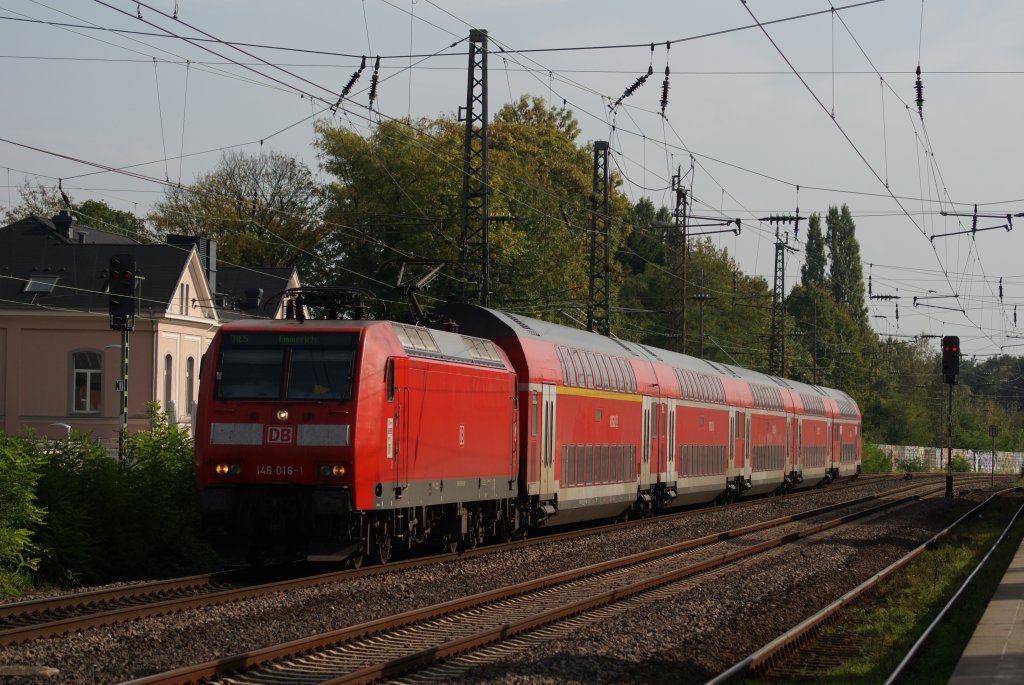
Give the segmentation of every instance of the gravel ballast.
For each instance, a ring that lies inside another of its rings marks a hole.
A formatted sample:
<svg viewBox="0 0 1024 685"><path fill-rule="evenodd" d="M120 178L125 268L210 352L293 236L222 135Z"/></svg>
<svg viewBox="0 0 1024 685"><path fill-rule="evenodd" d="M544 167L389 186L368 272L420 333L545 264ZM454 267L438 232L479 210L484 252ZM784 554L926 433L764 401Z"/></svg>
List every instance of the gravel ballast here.
<svg viewBox="0 0 1024 685"><path fill-rule="evenodd" d="M848 490L838 486L814 494L809 500L767 500L755 507L731 510L712 509L677 521L656 521L632 529L412 569L91 630L81 634L37 640L0 651L0 664L55 668L60 673L49 682L76 683L119 682L193 663L198 663L366 621L747 524L903 485L888 483ZM942 499L921 501L893 515L846 527L828 541L801 544L799 555L771 555L718 578L713 584L651 605L621 612L610 622L596 623L574 632L571 638L546 642L499 664L470 671L463 679L474 682L694 682L724 668L804 616L809 615L942 528L950 503ZM0 682L23 682L27 680L0 677Z"/></svg>

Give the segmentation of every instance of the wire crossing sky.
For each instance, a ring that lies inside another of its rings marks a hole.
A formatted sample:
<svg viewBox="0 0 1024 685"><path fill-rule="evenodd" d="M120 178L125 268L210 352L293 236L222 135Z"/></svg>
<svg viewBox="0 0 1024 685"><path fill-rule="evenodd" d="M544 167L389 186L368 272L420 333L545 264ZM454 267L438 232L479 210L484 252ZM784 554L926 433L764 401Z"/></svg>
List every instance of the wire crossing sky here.
<svg viewBox="0 0 1024 685"><path fill-rule="evenodd" d="M92 198L143 216L169 183L186 183L216 167L223 150L274 151L297 156L316 169L312 125L321 118L367 135L382 120L452 116L465 101L467 36L471 28L487 29L490 37L490 111L527 93L573 110L581 126L580 146L608 139L612 165L632 201L648 196L658 205L670 205L670 177L682 167L697 213L743 219L743 233L709 238L736 258L744 271L772 281L774 228L756 220L772 214L826 212L830 205L848 204L857 223L865 276L870 274L874 291L901 298L868 300L872 324L882 335L959 334L966 354L1016 353L1024 323L1015 312L1024 303L1023 218L1012 229L972 233L971 211L995 215L1024 213L1024 195L1016 169L1024 145L1016 121L1022 98L1024 5L1008 0L958 4L941 0L881 0L842 3L823 0L691 0L622 4L566 1L355 0L285 3L268 0L208 3L162 0L1 0L0 5L4 91L0 170L8 188L0 200L14 206L25 181L66 189L77 202ZM787 288L798 281L802 250L786 263ZM369 91L376 58L381 57L372 107ZM340 97L365 55L367 65L352 87ZM984 218L979 229L1001 222Z"/></svg>

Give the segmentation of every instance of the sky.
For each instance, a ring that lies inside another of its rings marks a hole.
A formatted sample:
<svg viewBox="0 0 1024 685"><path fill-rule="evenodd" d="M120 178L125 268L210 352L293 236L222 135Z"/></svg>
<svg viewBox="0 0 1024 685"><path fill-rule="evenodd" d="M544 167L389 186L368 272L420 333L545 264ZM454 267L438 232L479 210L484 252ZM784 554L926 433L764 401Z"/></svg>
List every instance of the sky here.
<svg viewBox="0 0 1024 685"><path fill-rule="evenodd" d="M1012 227L970 233L972 218L941 213L1024 214L1024 192L1016 166L1024 151L1018 120L1024 94L1024 3L1007 0L848 0L695 0L608 2L589 0L148 0L0 0L0 78L5 96L0 101L0 201L14 206L25 181L66 189L77 203L92 198L144 217L169 182L187 184L215 168L226 149L258 154L263 149L297 156L317 170L313 123L325 119L368 135L380 119L453 116L466 99L467 37L470 28L488 30L490 114L525 93L571 109L581 124L580 145L609 140L611 168L624 178L623 190L634 202L647 195L658 205L673 205L669 179L680 168L699 214L743 219L742 234L712 237L749 273L773 282L775 226L757 219L774 214L825 214L830 206L847 204L856 221L865 280L871 279L872 295L899 295L899 300L869 299L871 324L883 336L959 335L966 356L1024 353L1024 216ZM785 225L793 251L786 263L786 290L798 283L806 227L797 236ZM371 64L340 109L329 110L364 54ZM377 101L368 109L368 77L376 56L382 56ZM654 74L614 109L616 99L650 66ZM914 71L920 65L924 90L923 117L917 113ZM662 116L661 96L666 65L670 68L668 101ZM1003 226L1006 219L981 217L977 228Z"/></svg>

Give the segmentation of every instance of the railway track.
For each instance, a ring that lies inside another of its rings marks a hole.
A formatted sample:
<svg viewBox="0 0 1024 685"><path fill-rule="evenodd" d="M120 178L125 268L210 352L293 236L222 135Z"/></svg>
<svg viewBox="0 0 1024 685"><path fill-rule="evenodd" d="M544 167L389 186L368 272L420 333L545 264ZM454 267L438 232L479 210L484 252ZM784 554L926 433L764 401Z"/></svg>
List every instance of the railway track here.
<svg viewBox="0 0 1024 685"><path fill-rule="evenodd" d="M998 497L1022 488L1008 488L994 494L927 541L831 604L738 662L729 669L708 681L707 685L722 685L744 678L750 678L791 681L825 678L831 670L862 653L862 637L840 631L829 635L827 648L818 645L818 634L843 608L854 604L929 548L947 536ZM938 623L945 615L991 554L990 550L921 636L885 683L896 682L902 671ZM992 545L992 549L1001 542L1009 528L1021 514L1022 506L1010 519L1002 536Z"/></svg>
<svg viewBox="0 0 1024 685"><path fill-rule="evenodd" d="M366 576L429 565L454 558L452 552L396 562L383 566L336 570L311 575L299 565L290 565L259 571L232 571L141 583L47 598L0 604L0 646L69 633L128 621L257 597L273 593L318 586ZM625 522L555 533L547 533L523 540L485 546L456 553L462 558L501 553L511 549L556 542L650 524L651 519L637 519ZM879 478L867 478L832 486L839 493L878 482ZM708 509L691 509L655 517L662 521L689 517L707 513ZM764 502L763 497L738 502L717 508L723 510L752 507ZM822 491L808 488L774 499L776 501L802 498Z"/></svg>
<svg viewBox="0 0 1024 685"><path fill-rule="evenodd" d="M362 683L424 668L440 660L495 643L501 643L544 626L664 587L666 592L680 592L679 583L693 583L696 576L728 569L745 559L792 544L857 519L918 499L920 494L878 503L879 497L866 497L801 513L566 572L279 645L131 681L132 685L147 685L209 681L228 676L228 682L290 682ZM900 489L904 494L915 489L941 493L942 485L933 481L915 483ZM437 677L446 677L442 668ZM824 517L823 523L811 520Z"/></svg>

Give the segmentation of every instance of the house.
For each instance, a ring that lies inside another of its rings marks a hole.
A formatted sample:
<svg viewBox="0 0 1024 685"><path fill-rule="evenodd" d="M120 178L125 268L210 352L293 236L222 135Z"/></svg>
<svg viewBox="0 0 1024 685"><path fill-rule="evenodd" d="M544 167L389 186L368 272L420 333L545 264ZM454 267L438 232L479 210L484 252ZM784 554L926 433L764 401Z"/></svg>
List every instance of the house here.
<svg viewBox="0 0 1024 685"><path fill-rule="evenodd" d="M0 229L0 431L13 435L30 428L39 436L60 439L71 429L89 433L110 447L116 444L121 421L122 332L111 329L109 312L110 260L115 255L131 255L135 260L138 307L133 330L128 334L126 423L130 432L147 427L146 402L157 401L175 423L189 424L197 392L199 364L216 330L226 320L254 317L281 318L280 292L300 285L295 269L253 269L217 267L215 241L187 236L169 236L165 244L143 244L132 238L79 225L65 210L50 219L32 216Z"/></svg>

